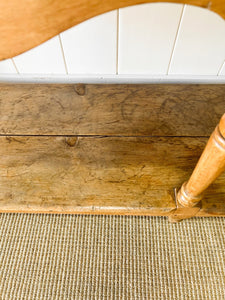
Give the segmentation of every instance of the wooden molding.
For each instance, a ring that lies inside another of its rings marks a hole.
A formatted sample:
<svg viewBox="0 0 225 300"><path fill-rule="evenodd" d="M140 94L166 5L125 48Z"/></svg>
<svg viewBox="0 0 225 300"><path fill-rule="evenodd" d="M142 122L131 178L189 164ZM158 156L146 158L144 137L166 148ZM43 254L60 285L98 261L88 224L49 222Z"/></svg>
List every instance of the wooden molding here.
<svg viewBox="0 0 225 300"><path fill-rule="evenodd" d="M92 0L88 1L84 0L58 0L54 1L44 0L40 1L34 0L12 0L8 1L0 1L0 12L1 16L0 21L0 60L2 60L13 57L26 51L44 42L71 27L97 15L116 9L132 5L147 3L162 2L158 0L107 0L103 1L99 0ZM225 18L225 0L169 0L165 2L187 4L194 5L209 9L218 14L223 18Z"/></svg>

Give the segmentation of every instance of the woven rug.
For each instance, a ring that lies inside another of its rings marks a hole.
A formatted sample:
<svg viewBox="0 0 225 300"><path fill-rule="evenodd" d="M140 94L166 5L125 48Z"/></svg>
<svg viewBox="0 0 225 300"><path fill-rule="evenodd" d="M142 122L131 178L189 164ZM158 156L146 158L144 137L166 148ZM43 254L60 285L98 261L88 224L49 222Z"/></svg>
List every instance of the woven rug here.
<svg viewBox="0 0 225 300"><path fill-rule="evenodd" d="M0 214L0 300L18 299L98 299L164 299L189 299L200 300L211 299L225 300L225 218L198 218L187 220L177 224L169 224L166 218L158 217L83 216L79 215L40 215L18 214Z"/></svg>

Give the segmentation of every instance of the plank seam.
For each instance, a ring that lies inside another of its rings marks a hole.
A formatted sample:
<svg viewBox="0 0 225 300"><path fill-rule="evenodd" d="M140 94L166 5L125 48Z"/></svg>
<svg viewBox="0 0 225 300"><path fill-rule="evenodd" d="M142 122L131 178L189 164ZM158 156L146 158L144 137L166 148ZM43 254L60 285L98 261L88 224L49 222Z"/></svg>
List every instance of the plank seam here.
<svg viewBox="0 0 225 300"><path fill-rule="evenodd" d="M224 66L225 66L225 59L224 61L219 69L217 76L223 76L221 75L220 75Z"/></svg>
<svg viewBox="0 0 225 300"><path fill-rule="evenodd" d="M62 42L60 34L58 36L61 50L63 59L66 72L66 74L70 74L68 72L68 69L65 56L65 52L64 51Z"/></svg>
<svg viewBox="0 0 225 300"><path fill-rule="evenodd" d="M21 74L20 73L13 58L11 60L17 73L17 74Z"/></svg>
<svg viewBox="0 0 225 300"><path fill-rule="evenodd" d="M169 75L171 66L173 59L175 51L176 45L178 40L179 32L180 34L181 25L183 18L185 10L186 5L183 5L181 14L179 22L178 27L174 41L173 47L170 58L167 71L166 75Z"/></svg>
<svg viewBox="0 0 225 300"><path fill-rule="evenodd" d="M167 136L163 135L159 136L147 135L80 135L60 134L56 135L46 134L41 135L23 134L0 134L0 137L84 137L91 138L89 137L104 138L200 138L205 139L210 137L208 136Z"/></svg>

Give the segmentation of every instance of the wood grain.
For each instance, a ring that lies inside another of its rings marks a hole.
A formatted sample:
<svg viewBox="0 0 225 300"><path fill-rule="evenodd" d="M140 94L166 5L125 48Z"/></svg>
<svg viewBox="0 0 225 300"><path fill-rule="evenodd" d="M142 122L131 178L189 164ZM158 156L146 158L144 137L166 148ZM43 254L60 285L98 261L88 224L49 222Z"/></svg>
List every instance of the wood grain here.
<svg viewBox="0 0 225 300"><path fill-rule="evenodd" d="M191 173L206 143L206 138L174 138L96 137L71 137L0 137L0 212L71 213L111 214L156 215L169 215L176 208L173 189L179 186ZM225 200L224 175L216 181L216 182L207 195L207 204L202 213L206 215L216 214L217 199L220 206L220 214L225 215L225 205L221 206L221 202ZM210 203L213 198L213 207Z"/></svg>
<svg viewBox="0 0 225 300"><path fill-rule="evenodd" d="M214 129L219 120L224 107L225 85L161 85L157 84L139 85L71 85L4 84L0 86L0 134L11 135L96 135L139 136L209 136Z"/></svg>
<svg viewBox="0 0 225 300"><path fill-rule="evenodd" d="M54 1L44 0L40 1L30 0L11 0L9 1L0 1L0 10L1 14L0 23L0 60L7 59L24 52L42 43L63 31L90 18L103 13L119 8L142 3L162 2L158 0L107 0L103 1L99 0L93 0L89 1L83 0L58 0ZM224 0L167 0L167 2L190 4L210 9L225 18L225 4Z"/></svg>
<svg viewBox="0 0 225 300"><path fill-rule="evenodd" d="M224 106L225 85L56 85L8 85L2 84L0 90L0 212L66 213L153 215L167 215L174 220L195 216L225 216L225 174L216 180L208 190L200 206L191 209L181 207L175 202L174 189L179 187L191 174L206 144L207 137L218 122ZM219 128L223 131L224 118L222 118Z"/></svg>
<svg viewBox="0 0 225 300"><path fill-rule="evenodd" d="M215 180L225 169L225 137L220 133L225 132L225 124L224 120L225 118L225 114L224 114L219 124L214 131L211 136L197 164L189 180L183 184L177 196L177 200L182 206L187 207L192 207L196 205L203 197L204 192Z"/></svg>

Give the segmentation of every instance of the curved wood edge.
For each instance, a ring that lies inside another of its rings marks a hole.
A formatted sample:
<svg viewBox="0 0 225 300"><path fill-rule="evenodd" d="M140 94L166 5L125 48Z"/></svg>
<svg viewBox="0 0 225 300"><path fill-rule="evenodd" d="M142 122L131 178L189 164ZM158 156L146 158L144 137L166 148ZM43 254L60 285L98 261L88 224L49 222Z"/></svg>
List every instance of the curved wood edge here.
<svg viewBox="0 0 225 300"><path fill-rule="evenodd" d="M221 119L219 123L219 130L222 136L225 138L225 114L224 114Z"/></svg>
<svg viewBox="0 0 225 300"><path fill-rule="evenodd" d="M45 0L40 1L32 0L12 0L8 1L0 1L0 10L1 14L0 19L0 60L2 60L13 57L26 51L44 42L69 28L97 15L120 8L128 6L146 3L163 2L159 0L107 0L103 1L99 0L53 0L55 1ZM173 3L188 4L210 9L221 16L223 18L225 18L225 0L168 0L165 2Z"/></svg>

